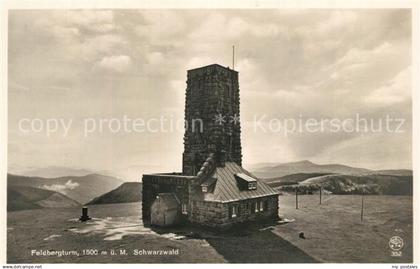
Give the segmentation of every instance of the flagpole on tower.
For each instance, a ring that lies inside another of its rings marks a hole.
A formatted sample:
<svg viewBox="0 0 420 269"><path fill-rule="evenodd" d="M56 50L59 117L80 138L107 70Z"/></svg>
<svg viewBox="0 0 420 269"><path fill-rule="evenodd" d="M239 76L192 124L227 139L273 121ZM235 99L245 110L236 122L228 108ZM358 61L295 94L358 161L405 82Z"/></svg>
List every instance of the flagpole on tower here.
<svg viewBox="0 0 420 269"><path fill-rule="evenodd" d="M235 58L235 47L233 44L232 49L232 68L234 71L235 66L234 68Z"/></svg>

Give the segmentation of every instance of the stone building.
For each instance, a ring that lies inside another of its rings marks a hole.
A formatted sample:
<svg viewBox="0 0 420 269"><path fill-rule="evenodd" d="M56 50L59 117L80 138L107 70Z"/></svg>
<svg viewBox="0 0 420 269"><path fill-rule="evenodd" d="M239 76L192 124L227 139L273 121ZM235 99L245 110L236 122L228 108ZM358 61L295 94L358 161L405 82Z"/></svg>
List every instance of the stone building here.
<svg viewBox="0 0 420 269"><path fill-rule="evenodd" d="M184 138L184 147L182 173L143 174L143 189L142 208L143 220L146 224L151 222L151 215L162 216L163 212L154 212L161 207L152 206L155 200L170 194L175 198L166 200L174 203L171 207L176 209L178 215L177 222L185 222L224 229L243 222L278 218L278 192L273 189L242 168L242 152L240 135L241 131L239 119L240 106L238 72L220 65L215 64L188 71L185 111L185 118L186 126Z"/></svg>

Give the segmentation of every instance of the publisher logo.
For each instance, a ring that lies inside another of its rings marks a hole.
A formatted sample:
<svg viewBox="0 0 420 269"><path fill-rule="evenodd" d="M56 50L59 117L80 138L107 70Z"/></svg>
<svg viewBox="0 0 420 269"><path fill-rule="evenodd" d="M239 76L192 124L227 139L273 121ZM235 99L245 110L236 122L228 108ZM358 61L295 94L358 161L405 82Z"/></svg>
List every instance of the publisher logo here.
<svg viewBox="0 0 420 269"><path fill-rule="evenodd" d="M402 238L398 236L394 236L390 238L389 242L389 246L392 251L391 254L391 256L402 256L402 252L400 251L403 247L404 246L404 242Z"/></svg>

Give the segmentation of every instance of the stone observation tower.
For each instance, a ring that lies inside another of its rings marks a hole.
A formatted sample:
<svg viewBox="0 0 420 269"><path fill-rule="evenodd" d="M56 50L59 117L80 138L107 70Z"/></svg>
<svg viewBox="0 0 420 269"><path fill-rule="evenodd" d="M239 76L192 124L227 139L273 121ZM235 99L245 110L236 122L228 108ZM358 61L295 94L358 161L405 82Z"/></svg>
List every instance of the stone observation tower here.
<svg viewBox="0 0 420 269"><path fill-rule="evenodd" d="M183 174L188 175L196 175L207 158L213 153L218 164L223 165L227 160L242 165L239 113L240 102L239 93L238 72L215 64L212 65L190 70L188 72L185 109L185 120L187 124L184 137L183 169Z"/></svg>
<svg viewBox="0 0 420 269"><path fill-rule="evenodd" d="M182 223L198 224L218 229L226 229L240 223L278 218L278 192L254 176L242 167L241 132L239 118L239 95L238 72L217 64L188 70L185 109L185 119L186 123L182 169L182 173L170 173L144 174L142 178L143 185L142 194L142 218L145 225L166 226Z"/></svg>

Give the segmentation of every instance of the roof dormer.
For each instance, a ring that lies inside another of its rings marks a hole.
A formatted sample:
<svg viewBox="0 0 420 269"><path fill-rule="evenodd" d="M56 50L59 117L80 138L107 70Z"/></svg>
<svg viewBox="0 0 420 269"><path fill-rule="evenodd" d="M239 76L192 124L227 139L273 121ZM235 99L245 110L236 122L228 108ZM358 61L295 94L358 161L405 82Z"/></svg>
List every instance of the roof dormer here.
<svg viewBox="0 0 420 269"><path fill-rule="evenodd" d="M236 180L237 180L239 188L242 190L256 190L257 188L257 180L254 178L250 176L243 173L236 173L235 176Z"/></svg>
<svg viewBox="0 0 420 269"><path fill-rule="evenodd" d="M216 178L210 178L206 180L200 185L201 187L202 192L205 193L212 192L214 188L214 186L216 182Z"/></svg>

